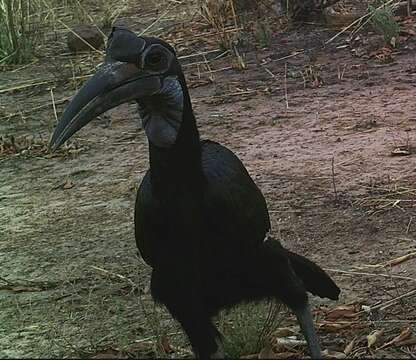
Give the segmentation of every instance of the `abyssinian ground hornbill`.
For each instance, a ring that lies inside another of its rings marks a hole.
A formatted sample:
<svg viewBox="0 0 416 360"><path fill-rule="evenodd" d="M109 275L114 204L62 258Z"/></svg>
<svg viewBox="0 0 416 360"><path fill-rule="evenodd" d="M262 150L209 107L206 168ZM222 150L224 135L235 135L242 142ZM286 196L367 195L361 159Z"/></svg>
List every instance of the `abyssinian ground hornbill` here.
<svg viewBox="0 0 416 360"><path fill-rule="evenodd" d="M149 145L150 167L139 188L135 208L135 233L138 248L145 261L152 267L151 292L155 300L163 303L185 331L196 355L201 358L221 357L221 336L211 320L220 310L244 301L275 298L287 305L296 315L313 357L319 358L321 353L308 302L307 292L337 300L340 290L322 269L308 259L284 249L279 242L267 237L270 225L265 199L239 159L228 149L215 142L200 140L184 76L172 47L160 39L138 36L125 28L113 28L108 42L105 61L99 70L80 90L67 107L55 130L50 146L54 151L77 131L98 115L125 102L136 100Z"/></svg>

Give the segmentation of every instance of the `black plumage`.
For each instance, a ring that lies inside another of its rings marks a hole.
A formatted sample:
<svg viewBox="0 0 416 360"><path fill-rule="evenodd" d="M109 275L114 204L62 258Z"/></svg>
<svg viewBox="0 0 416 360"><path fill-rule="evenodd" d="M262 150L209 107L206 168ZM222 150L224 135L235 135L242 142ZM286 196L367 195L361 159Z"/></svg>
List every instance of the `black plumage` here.
<svg viewBox="0 0 416 360"><path fill-rule="evenodd" d="M324 271L311 261L282 247L279 242L269 237L270 223L265 199L236 155L218 143L200 140L184 76L172 48L159 39L137 37L126 29L114 29L108 44L106 62L103 67L75 98L62 118L52 139L52 147L56 148L94 117L110 108L132 99L137 101L149 143L150 167L140 186L135 206L135 234L138 248L144 260L152 267L151 290L154 299L164 304L172 315L178 320L189 338L196 355L202 358L221 356L220 347L221 337L211 320L220 310L244 301L277 298L295 312L309 345L312 356L317 357L321 355L308 304L307 292L336 300L340 290Z"/></svg>

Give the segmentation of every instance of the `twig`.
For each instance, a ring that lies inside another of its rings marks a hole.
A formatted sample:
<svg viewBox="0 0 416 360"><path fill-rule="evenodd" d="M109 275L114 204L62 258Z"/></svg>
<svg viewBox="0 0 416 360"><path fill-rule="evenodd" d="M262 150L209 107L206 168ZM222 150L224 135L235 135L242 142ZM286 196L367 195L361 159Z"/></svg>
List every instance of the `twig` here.
<svg viewBox="0 0 416 360"><path fill-rule="evenodd" d="M9 114L3 117L0 117L0 120L9 119L13 118L14 117L23 115L31 113L33 114L34 111L41 110L49 107L50 106L49 102L48 104L39 105L39 106L26 110L22 112L22 111ZM73 97L68 97L55 101L55 104L61 104L71 99Z"/></svg>
<svg viewBox="0 0 416 360"><path fill-rule="evenodd" d="M411 224L413 219L413 216L411 216L408 224L406 230L406 234L408 234L410 229Z"/></svg>
<svg viewBox="0 0 416 360"><path fill-rule="evenodd" d="M130 279L120 274L115 273L93 265L90 267L101 272L123 280L128 282L132 287L137 288L137 285Z"/></svg>
<svg viewBox="0 0 416 360"><path fill-rule="evenodd" d="M395 320L377 320L373 319L369 320L360 319L356 321L352 320L337 320L336 323L338 324L345 325L352 324L350 325L357 324L403 324L416 323L416 320L407 319L401 320L403 319ZM331 321L327 321L324 320L319 322L327 323L331 323Z"/></svg>
<svg viewBox="0 0 416 360"><path fill-rule="evenodd" d="M325 43L325 45L327 45L334 41L337 38L353 26L361 21L366 17L370 15L370 13L366 13L366 14L362 16L354 21L349 25L344 28L343 29L328 40Z"/></svg>
<svg viewBox="0 0 416 360"><path fill-rule="evenodd" d="M374 16L378 10L398 0L391 0L384 3L384 2L378 7L374 10L367 14L368 15L369 15L368 17L359 27L352 31L351 36L355 35L355 34L363 28ZM395 5L397 4L393 4L393 8Z"/></svg>
<svg viewBox="0 0 416 360"><path fill-rule="evenodd" d="M277 76L268 69L269 68L264 67L265 71L274 79L276 80L277 78Z"/></svg>
<svg viewBox="0 0 416 360"><path fill-rule="evenodd" d="M85 40L74 31L60 19L55 16L54 17L55 19L69 31L73 34L89 47L94 51L102 55L105 53L97 49L88 42ZM47 2L44 0L43 1L43 2L47 8L51 11L51 13L55 15L54 13Z"/></svg>
<svg viewBox="0 0 416 360"><path fill-rule="evenodd" d="M290 109L289 108L288 96L287 87L287 62L285 62L285 66L284 79L284 86L285 96L286 110Z"/></svg>
<svg viewBox="0 0 416 360"><path fill-rule="evenodd" d="M157 19L150 24L144 29L139 33L139 36L141 36L144 34L155 25L169 13L172 9L176 8L179 4L174 4L176 5L172 6L169 5L167 10L160 15Z"/></svg>
<svg viewBox="0 0 416 360"><path fill-rule="evenodd" d="M25 88L37 86L46 84L50 83L54 81L54 79L47 79L49 80L36 81L29 83L22 83L9 88L0 88L0 94L11 92L18 90L25 89Z"/></svg>
<svg viewBox="0 0 416 360"><path fill-rule="evenodd" d="M52 102L53 109L56 122L58 122L58 118L56 109L54 96L52 87L50 90L50 91Z"/></svg>
<svg viewBox="0 0 416 360"><path fill-rule="evenodd" d="M357 267L358 270L369 268L380 268L390 266L394 266L406 261L416 258L416 252L412 252L412 253L407 254L394 259L392 259L384 263L377 264L371 265L372 264L361 266L362 267Z"/></svg>
<svg viewBox="0 0 416 360"><path fill-rule="evenodd" d="M100 32L104 39L108 38L107 37L107 35L101 30L99 26L98 27L94 20L89 13L82 5L79 0L76 0L78 6L82 11L88 18L91 22L91 23L95 25L96 29Z"/></svg>
<svg viewBox="0 0 416 360"><path fill-rule="evenodd" d="M238 28L238 24L237 17L234 6L234 1L232 1L234 0L230 1L230 5L233 18L235 28Z"/></svg>
<svg viewBox="0 0 416 360"><path fill-rule="evenodd" d="M325 271L339 273L351 276L360 275L362 276L377 277L391 278L393 277L397 279L406 280L416 282L416 279L414 278L403 276L396 275L378 274L362 272L353 271L349 271L334 269L326 268Z"/></svg>
<svg viewBox="0 0 416 360"><path fill-rule="evenodd" d="M213 49L215 50L211 50L194 53L187 55L178 56L178 59L181 60L193 57L201 56L216 52L222 51L222 49ZM224 52L228 52L228 50ZM189 65L188 63L187 65Z"/></svg>
<svg viewBox="0 0 416 360"><path fill-rule="evenodd" d="M203 37L205 38L211 36L216 36L221 35L225 33L233 32L237 32L244 29L243 27L238 27L240 28L224 28L221 32L219 31L208 32L192 35L192 39ZM185 38L176 38L175 41L177 43L183 41L189 41L189 39L184 37Z"/></svg>
<svg viewBox="0 0 416 360"><path fill-rule="evenodd" d="M304 53L306 51L303 49L301 50L300 50L292 54L279 58L275 60L272 60L272 62L277 62L291 58L292 58Z"/></svg>
<svg viewBox="0 0 416 360"><path fill-rule="evenodd" d="M348 30L356 24L360 22L367 17L369 17L369 19L367 19L366 23L373 17L375 12L369 12L355 20L350 24L344 28L339 32L325 42L325 45L328 45L342 34ZM383 2L380 6L375 9L378 10L390 4L396 0L390 0L386 2Z"/></svg>
<svg viewBox="0 0 416 360"><path fill-rule="evenodd" d="M209 79L212 83L213 82L215 81L215 77L214 72L213 72L208 60L205 55L202 55L204 59L204 63L209 73Z"/></svg>
<svg viewBox="0 0 416 360"><path fill-rule="evenodd" d="M334 160L334 157L332 157L331 162L332 178L333 187L335 199L336 203L338 201L338 197L336 185L335 178Z"/></svg>
<svg viewBox="0 0 416 360"><path fill-rule="evenodd" d="M136 343L140 343L145 342L156 338L159 336L154 335L153 336L149 336L145 338L140 339L133 341ZM167 333L166 336L172 336L182 334L182 331L176 331L178 332Z"/></svg>
<svg viewBox="0 0 416 360"><path fill-rule="evenodd" d="M199 97L195 98L193 102L196 103L200 103L198 102L205 101L219 99L224 99L228 97L253 94L257 93L257 90L248 90L246 91L242 91L230 93L226 93L222 95L206 96Z"/></svg>
<svg viewBox="0 0 416 360"><path fill-rule="evenodd" d="M372 311L377 309L384 310L390 307L401 300L402 299L406 297L412 296L412 295L416 294L416 289L414 289L393 299L387 301L383 303L378 304L373 306L368 307L368 309L360 311L356 314L368 313L366 312Z"/></svg>

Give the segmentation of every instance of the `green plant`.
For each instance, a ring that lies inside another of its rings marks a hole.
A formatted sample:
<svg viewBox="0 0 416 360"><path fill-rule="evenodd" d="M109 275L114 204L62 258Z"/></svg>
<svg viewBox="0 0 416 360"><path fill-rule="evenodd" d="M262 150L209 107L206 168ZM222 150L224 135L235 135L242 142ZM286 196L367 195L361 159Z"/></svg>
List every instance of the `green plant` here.
<svg viewBox="0 0 416 360"><path fill-rule="evenodd" d="M45 29L49 29L50 25L55 26L54 20L55 16L54 11L65 9L73 2L69 0L64 1L52 0L0 0L0 63L11 63L15 64L24 63L30 60L34 53L35 48L41 41L45 33Z"/></svg>
<svg viewBox="0 0 416 360"><path fill-rule="evenodd" d="M271 309L270 304L266 301L255 303L247 303L241 304L236 307L221 313L219 323L219 329L224 336L224 349L227 356L231 358L239 358L240 356L258 353L262 349L263 345L264 336L276 325L274 320L270 322L270 313Z"/></svg>
<svg viewBox="0 0 416 360"><path fill-rule="evenodd" d="M273 34L271 24L269 18L265 17L264 19L260 19L256 22L255 29L255 36L259 43L261 47L266 47L270 45L272 40L272 36Z"/></svg>
<svg viewBox="0 0 416 360"><path fill-rule="evenodd" d="M382 35L387 44L391 44L393 39L397 37L400 30L400 26L394 18L394 14L393 7L390 3L383 5L384 1L378 1L373 5L369 5L370 19L370 23L376 32Z"/></svg>
<svg viewBox="0 0 416 360"><path fill-rule="evenodd" d="M15 0L0 0L0 62L7 62L18 63L25 62L30 55L35 44L36 32L34 25L37 21L40 15L40 8L39 3L35 1Z"/></svg>
<svg viewBox="0 0 416 360"><path fill-rule="evenodd" d="M56 27L68 29L72 23L87 23L94 22L92 18L79 0L0 0L0 64L5 63L13 64L26 63L33 57L36 48ZM103 17L110 18L110 22L119 14L121 7L117 7L117 9L110 12L109 8L114 8L110 0L106 0ZM44 31L49 29L49 33ZM105 12L109 12L108 16ZM61 20L65 17L65 21Z"/></svg>

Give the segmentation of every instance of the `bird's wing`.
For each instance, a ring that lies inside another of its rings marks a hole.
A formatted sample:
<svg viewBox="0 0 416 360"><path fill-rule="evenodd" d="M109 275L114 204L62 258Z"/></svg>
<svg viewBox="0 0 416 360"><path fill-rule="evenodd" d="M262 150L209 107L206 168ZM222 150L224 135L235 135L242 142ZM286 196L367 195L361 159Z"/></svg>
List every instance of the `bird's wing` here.
<svg viewBox="0 0 416 360"><path fill-rule="evenodd" d="M205 182L204 201L205 217L211 231L218 241L225 241L238 249L250 251L254 247L262 243L266 233L270 230L270 222L266 202L261 192L250 176L242 163L234 153L222 145L205 139L202 143L202 164Z"/></svg>
<svg viewBox="0 0 416 360"><path fill-rule="evenodd" d="M202 141L202 167L204 176L203 197L203 221L206 225L205 229L199 229L195 236L195 241L202 241L203 252L207 251L218 256L222 255L226 257L240 252L249 252L263 242L265 235L270 229L270 222L265 199L260 191L237 156L220 144L210 141ZM144 178L138 191L135 208L135 235L138 249L145 262L152 266L153 262L151 248L157 246L153 243L159 238L153 233L160 227L157 222L159 217L158 210L161 206L152 195L150 177L148 172ZM192 216L188 215L190 224L192 228Z"/></svg>
<svg viewBox="0 0 416 360"><path fill-rule="evenodd" d="M151 225L151 219L149 218L151 213L149 210L151 207L151 189L150 174L151 173L147 172L142 181L138 190L136 198L135 209L135 234L136 242L139 252L143 259L148 265L152 266L150 247L151 244L145 238L144 234L149 231L145 228Z"/></svg>

